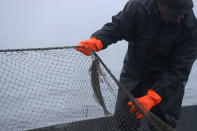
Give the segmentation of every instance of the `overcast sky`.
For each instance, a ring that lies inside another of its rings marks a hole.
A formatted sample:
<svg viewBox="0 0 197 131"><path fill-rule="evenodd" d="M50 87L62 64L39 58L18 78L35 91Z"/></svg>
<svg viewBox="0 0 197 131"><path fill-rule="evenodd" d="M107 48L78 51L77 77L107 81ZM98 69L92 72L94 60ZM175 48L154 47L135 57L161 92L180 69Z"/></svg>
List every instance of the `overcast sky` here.
<svg viewBox="0 0 197 131"><path fill-rule="evenodd" d="M64 0L0 0L0 19L1 17L0 26L0 36L1 48L13 48L36 47L54 46L69 45L76 45L80 41L89 38L91 34L101 27L105 23L111 21L111 16L115 14L122 9L127 0Z"/></svg>
<svg viewBox="0 0 197 131"><path fill-rule="evenodd" d="M127 0L0 0L0 49L17 48L47 47L62 46L72 46L83 40L88 39L92 33L99 29L107 22L111 22L111 16L119 12L124 6ZM124 55L126 51L127 44L125 41L121 41L98 54L103 58L104 61L114 74L118 77L122 67L122 63ZM192 70L191 80L194 80L194 77L197 77L196 69ZM189 83L190 87L195 86Z"/></svg>

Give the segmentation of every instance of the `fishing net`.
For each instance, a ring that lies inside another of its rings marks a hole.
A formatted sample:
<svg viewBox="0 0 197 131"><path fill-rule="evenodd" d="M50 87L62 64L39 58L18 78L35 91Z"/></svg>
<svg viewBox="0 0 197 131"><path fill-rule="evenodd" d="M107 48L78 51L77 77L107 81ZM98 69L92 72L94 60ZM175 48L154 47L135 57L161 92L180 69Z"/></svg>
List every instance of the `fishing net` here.
<svg viewBox="0 0 197 131"><path fill-rule="evenodd" d="M33 130L40 131L44 130L53 131L129 131L169 131L174 129L167 125L154 115L150 113L142 119L136 119L135 113L129 113L127 105L121 102L117 102L119 99L126 98L134 103L139 110L140 105L135 102L131 94L126 90L120 84L98 56L95 52L90 56L86 56L76 51L75 47L59 47L55 48L29 49L5 50L0 50L0 106L0 125L1 131L10 131ZM127 108L125 109L123 111L121 107Z"/></svg>

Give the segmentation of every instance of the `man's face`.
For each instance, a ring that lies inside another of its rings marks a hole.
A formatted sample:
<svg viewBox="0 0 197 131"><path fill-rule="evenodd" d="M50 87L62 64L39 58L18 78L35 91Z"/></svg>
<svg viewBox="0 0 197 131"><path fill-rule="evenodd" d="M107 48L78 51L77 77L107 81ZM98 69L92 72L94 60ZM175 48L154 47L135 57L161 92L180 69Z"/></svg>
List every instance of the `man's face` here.
<svg viewBox="0 0 197 131"><path fill-rule="evenodd" d="M184 13L183 15L172 15L166 14L162 12L160 12L163 19L166 23L170 24L173 23L171 24L175 23L173 24L179 24L184 17Z"/></svg>
<svg viewBox="0 0 197 131"><path fill-rule="evenodd" d="M169 14L165 13L159 6L159 11L161 16L166 23L171 24L179 24L184 17L184 14L176 15Z"/></svg>

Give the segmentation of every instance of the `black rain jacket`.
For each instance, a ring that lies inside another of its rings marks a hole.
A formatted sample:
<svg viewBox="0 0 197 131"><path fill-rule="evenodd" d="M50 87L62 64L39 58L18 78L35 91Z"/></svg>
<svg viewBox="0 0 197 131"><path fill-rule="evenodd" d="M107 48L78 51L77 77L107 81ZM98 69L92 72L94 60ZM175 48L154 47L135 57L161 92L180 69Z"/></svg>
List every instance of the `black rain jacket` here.
<svg viewBox="0 0 197 131"><path fill-rule="evenodd" d="M103 28L95 32L92 36L101 40L104 46L103 49L109 45L123 39L129 42L128 49L124 61L124 65L120 77L121 84L131 92L136 98L145 95L148 89L152 89L158 93L162 98L162 102L157 106L165 116L167 123L174 127L176 126L176 123L179 118L183 95L184 95L184 89L193 64L197 56L197 21L193 11L189 12L179 24L166 24L161 17L158 10L156 0L129 0L123 10L116 15L112 17L112 22L104 25Z"/></svg>

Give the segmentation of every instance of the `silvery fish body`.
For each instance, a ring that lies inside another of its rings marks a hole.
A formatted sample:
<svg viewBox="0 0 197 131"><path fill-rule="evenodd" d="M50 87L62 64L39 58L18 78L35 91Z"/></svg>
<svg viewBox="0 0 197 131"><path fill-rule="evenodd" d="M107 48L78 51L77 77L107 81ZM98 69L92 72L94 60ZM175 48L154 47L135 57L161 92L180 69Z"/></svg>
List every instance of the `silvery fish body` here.
<svg viewBox="0 0 197 131"><path fill-rule="evenodd" d="M95 99L99 104L100 105L102 106L104 113L105 117L106 116L112 115L111 114L107 109L105 104L104 101L101 91L100 85L99 78L100 73L99 73L101 69L100 68L100 64L98 59L96 57L93 61L91 66L89 70L91 78L91 83L94 93L94 97Z"/></svg>

